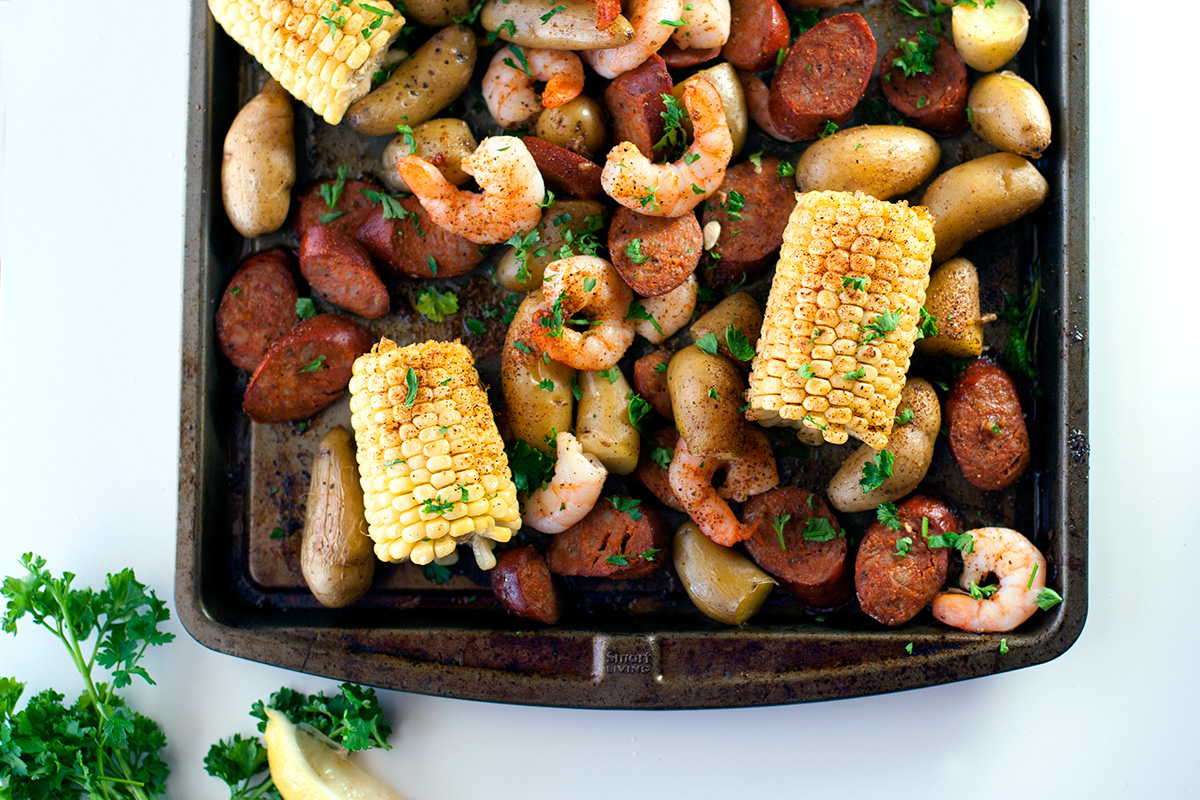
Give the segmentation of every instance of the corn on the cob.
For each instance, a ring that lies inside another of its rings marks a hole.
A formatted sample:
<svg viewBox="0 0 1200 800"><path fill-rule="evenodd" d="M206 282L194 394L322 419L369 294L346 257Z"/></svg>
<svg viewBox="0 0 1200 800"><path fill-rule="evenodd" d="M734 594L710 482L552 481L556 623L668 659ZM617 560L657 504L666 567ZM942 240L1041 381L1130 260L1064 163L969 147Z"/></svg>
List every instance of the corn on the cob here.
<svg viewBox="0 0 1200 800"><path fill-rule="evenodd" d="M375 553L382 561L410 560L418 564L451 560L460 541L471 544L481 568L489 569L495 564L490 542L506 542L521 525L518 503L503 444L469 350L459 342L430 341L401 348L386 337L355 361L350 382L352 417L365 502L368 531L375 543Z"/></svg>
<svg viewBox="0 0 1200 800"><path fill-rule="evenodd" d="M214 17L234 40L256 58L284 88L331 124L338 124L349 105L369 91L373 74L377 71L391 42L401 29L405 18L386 0L373 0L369 3L348 0L209 0L209 7Z"/></svg>
<svg viewBox="0 0 1200 800"><path fill-rule="evenodd" d="M918 331L920 309L924 302L934 244L931 216L925 208L881 201L864 194L825 191L800 194L784 234L784 242L769 296L749 382L747 418L753 420L819 428L826 442L844 443L850 433L878 450L887 445Z"/></svg>

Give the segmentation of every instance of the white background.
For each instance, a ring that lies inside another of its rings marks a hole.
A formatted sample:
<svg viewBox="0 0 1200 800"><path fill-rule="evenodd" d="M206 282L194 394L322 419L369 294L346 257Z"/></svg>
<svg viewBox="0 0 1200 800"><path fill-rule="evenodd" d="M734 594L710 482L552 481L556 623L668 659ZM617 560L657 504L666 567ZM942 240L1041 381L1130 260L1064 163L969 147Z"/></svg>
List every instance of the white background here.
<svg viewBox="0 0 1200 800"><path fill-rule="evenodd" d="M591 712L503 706L386 692L381 697L397 730L394 750L366 760L394 789L415 800L641 796L705 798L754 796L859 796L887 786L893 796L1175 797L1193 793L1200 695L1194 677L1198 657L1193 546L1197 378L1195 293L1198 170L1188 123L1195 120L1194 4L1176 0L1153 6L1097 0L1091 3L1091 442L1090 617L1079 641L1057 661L1013 673L888 696L765 709L692 712ZM18 554L32 548L89 585L125 565L169 599L174 568L188 14L185 2L0 1L0 575L16 573ZM202 757L216 739L252 729L248 706L284 684L310 692L333 683L220 655L199 646L172 620L179 640L146 659L159 685L134 690L134 705L165 727L173 798L221 797L225 787L202 772ZM30 694L52 684L71 697L80 684L51 637L30 628L15 639L0 633L0 673L28 681Z"/></svg>

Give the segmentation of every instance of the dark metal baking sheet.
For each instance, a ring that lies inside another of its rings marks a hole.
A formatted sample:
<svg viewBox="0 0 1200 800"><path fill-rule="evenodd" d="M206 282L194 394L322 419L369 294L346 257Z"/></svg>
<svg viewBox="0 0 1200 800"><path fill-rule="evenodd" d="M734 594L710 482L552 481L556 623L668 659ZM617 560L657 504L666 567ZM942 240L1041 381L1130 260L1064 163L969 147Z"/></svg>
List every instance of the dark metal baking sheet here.
<svg viewBox="0 0 1200 800"><path fill-rule="evenodd" d="M715 624L694 610L669 573L631 584L578 580L571 590L580 607L559 627L533 629L499 610L480 574L468 568L443 587L432 586L413 565L383 567L369 596L349 610L322 609L304 589L296 559L311 452L323 430L349 418L343 401L303 425L251 425L239 409L245 378L216 355L212 318L225 281L247 251L287 241L286 232L256 243L244 243L224 218L219 185L221 139L237 111L261 83L263 72L214 24L203 0L193 4L189 121L176 606L183 624L198 641L221 652L338 679L443 696L544 705L610 708L727 707L787 703L863 695L943 683L1042 663L1064 652L1079 637L1087 610L1087 321L1086 2L1028 2L1034 20L1018 66L1042 91L1056 123L1055 143L1038 164L1050 183L1050 200L1031 219L986 236L967 253L980 265L986 307L998 308L1003 295L1019 292L1033 262L1039 264L1042 285L1036 352L1041 374L1035 392L1023 393L1034 448L1033 467L1018 486L1003 493L975 493L958 477L942 442L925 486L952 496L967 525L1006 524L1031 533L1051 565L1049 581L1065 601L1007 636L1008 653L999 653L998 638L954 631L933 623L927 612L899 630L887 630L854 612L809 613L778 591L753 623L737 629ZM297 133L301 175L330 175L338 162L369 164L385 143L331 129L298 106ZM821 456L798 452L780 458L784 477L814 487L822 485L849 448L826 448ZM460 319L439 326L395 314L371 327L403 341L432 335L468 337ZM498 296L483 270L450 282L469 308L494 303ZM500 328L470 343L486 378L495 369ZM943 167L978 153L970 133L943 145ZM412 284L390 287L403 308ZM852 9L878 15L880 3L870 0ZM486 124L469 107L473 128ZM768 151L781 152L779 144L763 139ZM1002 326L987 335L1003 342Z"/></svg>

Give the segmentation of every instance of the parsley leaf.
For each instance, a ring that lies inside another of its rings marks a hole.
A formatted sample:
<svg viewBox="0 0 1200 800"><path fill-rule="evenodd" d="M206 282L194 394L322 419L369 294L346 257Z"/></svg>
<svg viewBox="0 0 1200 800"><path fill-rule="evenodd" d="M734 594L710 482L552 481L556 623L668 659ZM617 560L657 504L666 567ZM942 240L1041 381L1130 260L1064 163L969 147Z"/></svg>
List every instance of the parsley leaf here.
<svg viewBox="0 0 1200 800"><path fill-rule="evenodd" d="M418 291L415 306L416 310L429 320L436 323L444 321L446 317L457 312L459 308L459 302L455 293L451 291L441 292L436 287L430 286Z"/></svg>
<svg viewBox="0 0 1200 800"><path fill-rule="evenodd" d="M659 335L663 335L663 330L658 322L654 317L642 304L640 300L635 300L630 303L625 320L635 320L640 319L650 321L652 325Z"/></svg>
<svg viewBox="0 0 1200 800"><path fill-rule="evenodd" d="M718 351L718 343L716 337L713 333L709 332L701 336L695 340L695 344L703 351L711 355L716 355Z"/></svg>
<svg viewBox="0 0 1200 800"><path fill-rule="evenodd" d="M898 517L896 503L881 503L876 510L876 520L891 530L901 530L901 523Z"/></svg>
<svg viewBox="0 0 1200 800"><path fill-rule="evenodd" d="M1029 380L1036 379L1036 367L1031 349L1031 339L1033 335L1037 308L1040 292L1040 275L1036 268L1034 274L1026 305L1022 307L1015 299L1006 298L1005 307L1000 316L1009 323L1009 332L1003 355L1006 364L1012 372Z"/></svg>
<svg viewBox="0 0 1200 800"><path fill-rule="evenodd" d="M918 331L917 338L930 338L936 336L938 332L937 323L937 317L922 306L919 310L920 316L918 326Z"/></svg>
<svg viewBox="0 0 1200 800"><path fill-rule="evenodd" d="M885 338L886 334L896 330L900 321L902 309L898 308L890 312L886 311L877 315L865 326L859 326L861 330L867 334L862 337L861 345L877 339Z"/></svg>
<svg viewBox="0 0 1200 800"><path fill-rule="evenodd" d="M914 418L914 413L911 408L904 408L900 414L894 417L894 425L898 427L906 424Z"/></svg>
<svg viewBox="0 0 1200 800"><path fill-rule="evenodd" d="M528 492L546 484L553 475L556 458L533 447L524 441L517 438L505 448L510 468L513 474L513 482L519 492Z"/></svg>
<svg viewBox="0 0 1200 800"><path fill-rule="evenodd" d="M751 361L755 355L755 349L750 343L748 337L739 329L730 324L726 329L725 334L726 343L730 352L734 358L744 361Z"/></svg>
<svg viewBox="0 0 1200 800"><path fill-rule="evenodd" d="M650 456L650 460L665 470L668 469L673 459L674 451L672 448L657 446L652 449Z"/></svg>
<svg viewBox="0 0 1200 800"><path fill-rule="evenodd" d="M650 404L637 393L630 393L627 395L628 405L628 417L631 424L640 432L642 432L642 422L647 413L651 410Z"/></svg>
<svg viewBox="0 0 1200 800"><path fill-rule="evenodd" d="M838 538L844 537L844 532L838 531L828 519L818 516L813 516L808 519L803 535L806 540L818 542L826 542Z"/></svg>
<svg viewBox="0 0 1200 800"><path fill-rule="evenodd" d="M660 113L664 121L664 133L661 139L653 145L652 149L666 148L664 155L669 162L675 149L683 144L685 140L685 133L683 122L686 112L678 100L671 93L662 93L661 95L666 109ZM660 24L673 24L663 20ZM680 25L685 24L679 20Z"/></svg>
<svg viewBox="0 0 1200 800"><path fill-rule="evenodd" d="M868 282L868 279L864 276L859 276L853 277L847 276L842 278L842 286L845 288L851 288L857 291L866 291Z"/></svg>
<svg viewBox="0 0 1200 800"><path fill-rule="evenodd" d="M1039 593L1035 601L1036 605L1042 610L1047 611L1062 602L1062 597L1054 590L1048 587L1044 587Z"/></svg>
<svg viewBox="0 0 1200 800"><path fill-rule="evenodd" d="M337 176L335 180L323 183L317 188L320 195L325 201L328 208L332 211L336 210L337 204L343 192L347 175L349 171L349 165L343 164L337 168ZM322 220L323 223L329 220Z"/></svg>
<svg viewBox="0 0 1200 800"><path fill-rule="evenodd" d="M295 305L296 315L302 320L306 320L316 316L316 312L314 302L309 298L298 298Z"/></svg>
<svg viewBox="0 0 1200 800"><path fill-rule="evenodd" d="M618 511L625 513L634 521L639 521L643 516L642 512L636 509L641 504L641 500L613 495L607 498Z"/></svg>
<svg viewBox="0 0 1200 800"><path fill-rule="evenodd" d="M891 66L900 69L906 77L913 77L919 74L933 74L933 56L939 45L938 39L924 30L920 30L916 40L900 39L897 45L902 54L893 59Z"/></svg>
<svg viewBox="0 0 1200 800"><path fill-rule="evenodd" d="M995 584L980 586L972 582L968 588L968 593L973 599L982 600L990 598L1000 587Z"/></svg>
<svg viewBox="0 0 1200 800"><path fill-rule="evenodd" d="M316 372L325 367L326 355L320 355L302 367L297 372L296 374Z"/></svg>
<svg viewBox="0 0 1200 800"><path fill-rule="evenodd" d="M777 172L780 177L789 177L795 175L795 166L792 162L784 160L777 167Z"/></svg>
<svg viewBox="0 0 1200 800"><path fill-rule="evenodd" d="M862 476L859 482L864 494L878 487L888 478L892 476L892 468L894 460L894 455L886 449L880 451L863 465Z"/></svg>
<svg viewBox="0 0 1200 800"><path fill-rule="evenodd" d="M791 518L791 514L784 514L776 517L773 521L772 525L777 535L779 544L782 550L786 551L786 544L783 533L787 524Z"/></svg>
<svg viewBox="0 0 1200 800"><path fill-rule="evenodd" d="M422 575L424 579L436 585L442 585L449 581L452 576L452 572L447 566L438 564L434 561L422 566Z"/></svg>
<svg viewBox="0 0 1200 800"><path fill-rule="evenodd" d="M907 536L896 539L896 545L895 554L901 558L906 558L911 550L913 542L912 537Z"/></svg>
<svg viewBox="0 0 1200 800"><path fill-rule="evenodd" d="M622 554L617 554L606 557L606 562L613 565L620 566L628 566L629 564L626 556Z"/></svg>
<svg viewBox="0 0 1200 800"><path fill-rule="evenodd" d="M626 246L624 251L625 255L635 263L639 264L649 260L649 256L645 256L641 252L642 239L638 238L633 238Z"/></svg>
<svg viewBox="0 0 1200 800"><path fill-rule="evenodd" d="M413 368L409 367L406 372L405 379L407 390L406 396L402 405L407 408L413 406L418 392L418 380L415 372Z"/></svg>

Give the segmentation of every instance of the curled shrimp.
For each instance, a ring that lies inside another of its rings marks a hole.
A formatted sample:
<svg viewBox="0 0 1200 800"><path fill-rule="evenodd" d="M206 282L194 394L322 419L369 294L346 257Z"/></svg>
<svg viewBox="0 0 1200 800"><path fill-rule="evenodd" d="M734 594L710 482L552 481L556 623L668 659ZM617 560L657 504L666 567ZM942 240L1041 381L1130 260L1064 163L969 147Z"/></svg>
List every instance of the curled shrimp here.
<svg viewBox="0 0 1200 800"><path fill-rule="evenodd" d="M652 344L659 344L674 334L690 321L698 299L698 282L693 272L682 284L663 295L638 299L644 309L654 321L639 318L634 320L634 331L645 338Z"/></svg>
<svg viewBox="0 0 1200 800"><path fill-rule="evenodd" d="M624 207L645 215L661 217L681 217L719 189L732 154L732 141L720 96L711 82L703 77L685 83L684 104L694 127L694 140L681 160L668 164L653 164L631 142L622 142L609 152L601 177L602 186L606 193Z"/></svg>
<svg viewBox="0 0 1200 800"><path fill-rule="evenodd" d="M765 434L753 427L747 428L744 457L737 461L690 454L683 438L678 439L668 473L668 483L686 512L706 536L717 544L730 546L750 538L756 526L741 523L726 501L731 499L740 502L774 488L779 482L776 462ZM720 470L725 470L725 479L719 488L713 486L713 479Z"/></svg>
<svg viewBox="0 0 1200 800"><path fill-rule="evenodd" d="M495 53L482 80L482 94L491 115L503 127L512 128L527 122L546 108L553 108L569 102L581 93L585 78L582 62L575 52L531 48L522 50L525 61L519 62L511 47L505 46ZM546 82L540 101L534 88L536 81Z"/></svg>
<svg viewBox="0 0 1200 800"><path fill-rule="evenodd" d="M973 551L963 555L963 570L959 580L960 586L967 590L990 573L996 574L1000 586L989 598L977 599L964 592L952 589L936 596L932 602L932 613L936 619L954 627L978 633L1009 632L1031 617L1037 608L1036 599L1045 586L1046 564L1044 556L1029 540L1016 531L1007 528L991 527L970 531L973 541Z"/></svg>
<svg viewBox="0 0 1200 800"><path fill-rule="evenodd" d="M543 533L552 534L560 533L584 518L594 506L601 494L608 472L596 456L585 452L576 437L569 433L557 433L557 459L554 474L548 485L530 492L523 505L522 519L525 524Z"/></svg>
<svg viewBox="0 0 1200 800"><path fill-rule="evenodd" d="M420 157L409 155L400 159L397 167L401 177L438 226L478 244L502 243L521 231L534 229L540 219L545 188L541 173L524 143L516 136L487 137L472 154L462 159L461 168L465 173L474 177L483 192L475 193L461 190L449 183L437 168Z"/></svg>
<svg viewBox="0 0 1200 800"><path fill-rule="evenodd" d="M681 18L685 24L675 28L671 34L671 38L680 49L708 49L722 47L729 39L731 28L731 8L729 0L689 0L690 9L685 8Z"/></svg>
<svg viewBox="0 0 1200 800"><path fill-rule="evenodd" d="M683 0L629 0L627 14L634 32L633 40L617 47L585 51L582 56L596 72L605 78L612 79L639 66L660 49L671 36L674 28L664 22L678 20L682 12Z"/></svg>
<svg viewBox="0 0 1200 800"><path fill-rule="evenodd" d="M534 344L557 362L579 370L602 370L614 367L634 340L634 324L626 318L634 296L632 291L609 262L593 256L573 256L553 262L547 266L542 285L543 301L535 312ZM581 331L573 328L572 316L584 312L588 320L586 328Z"/></svg>

